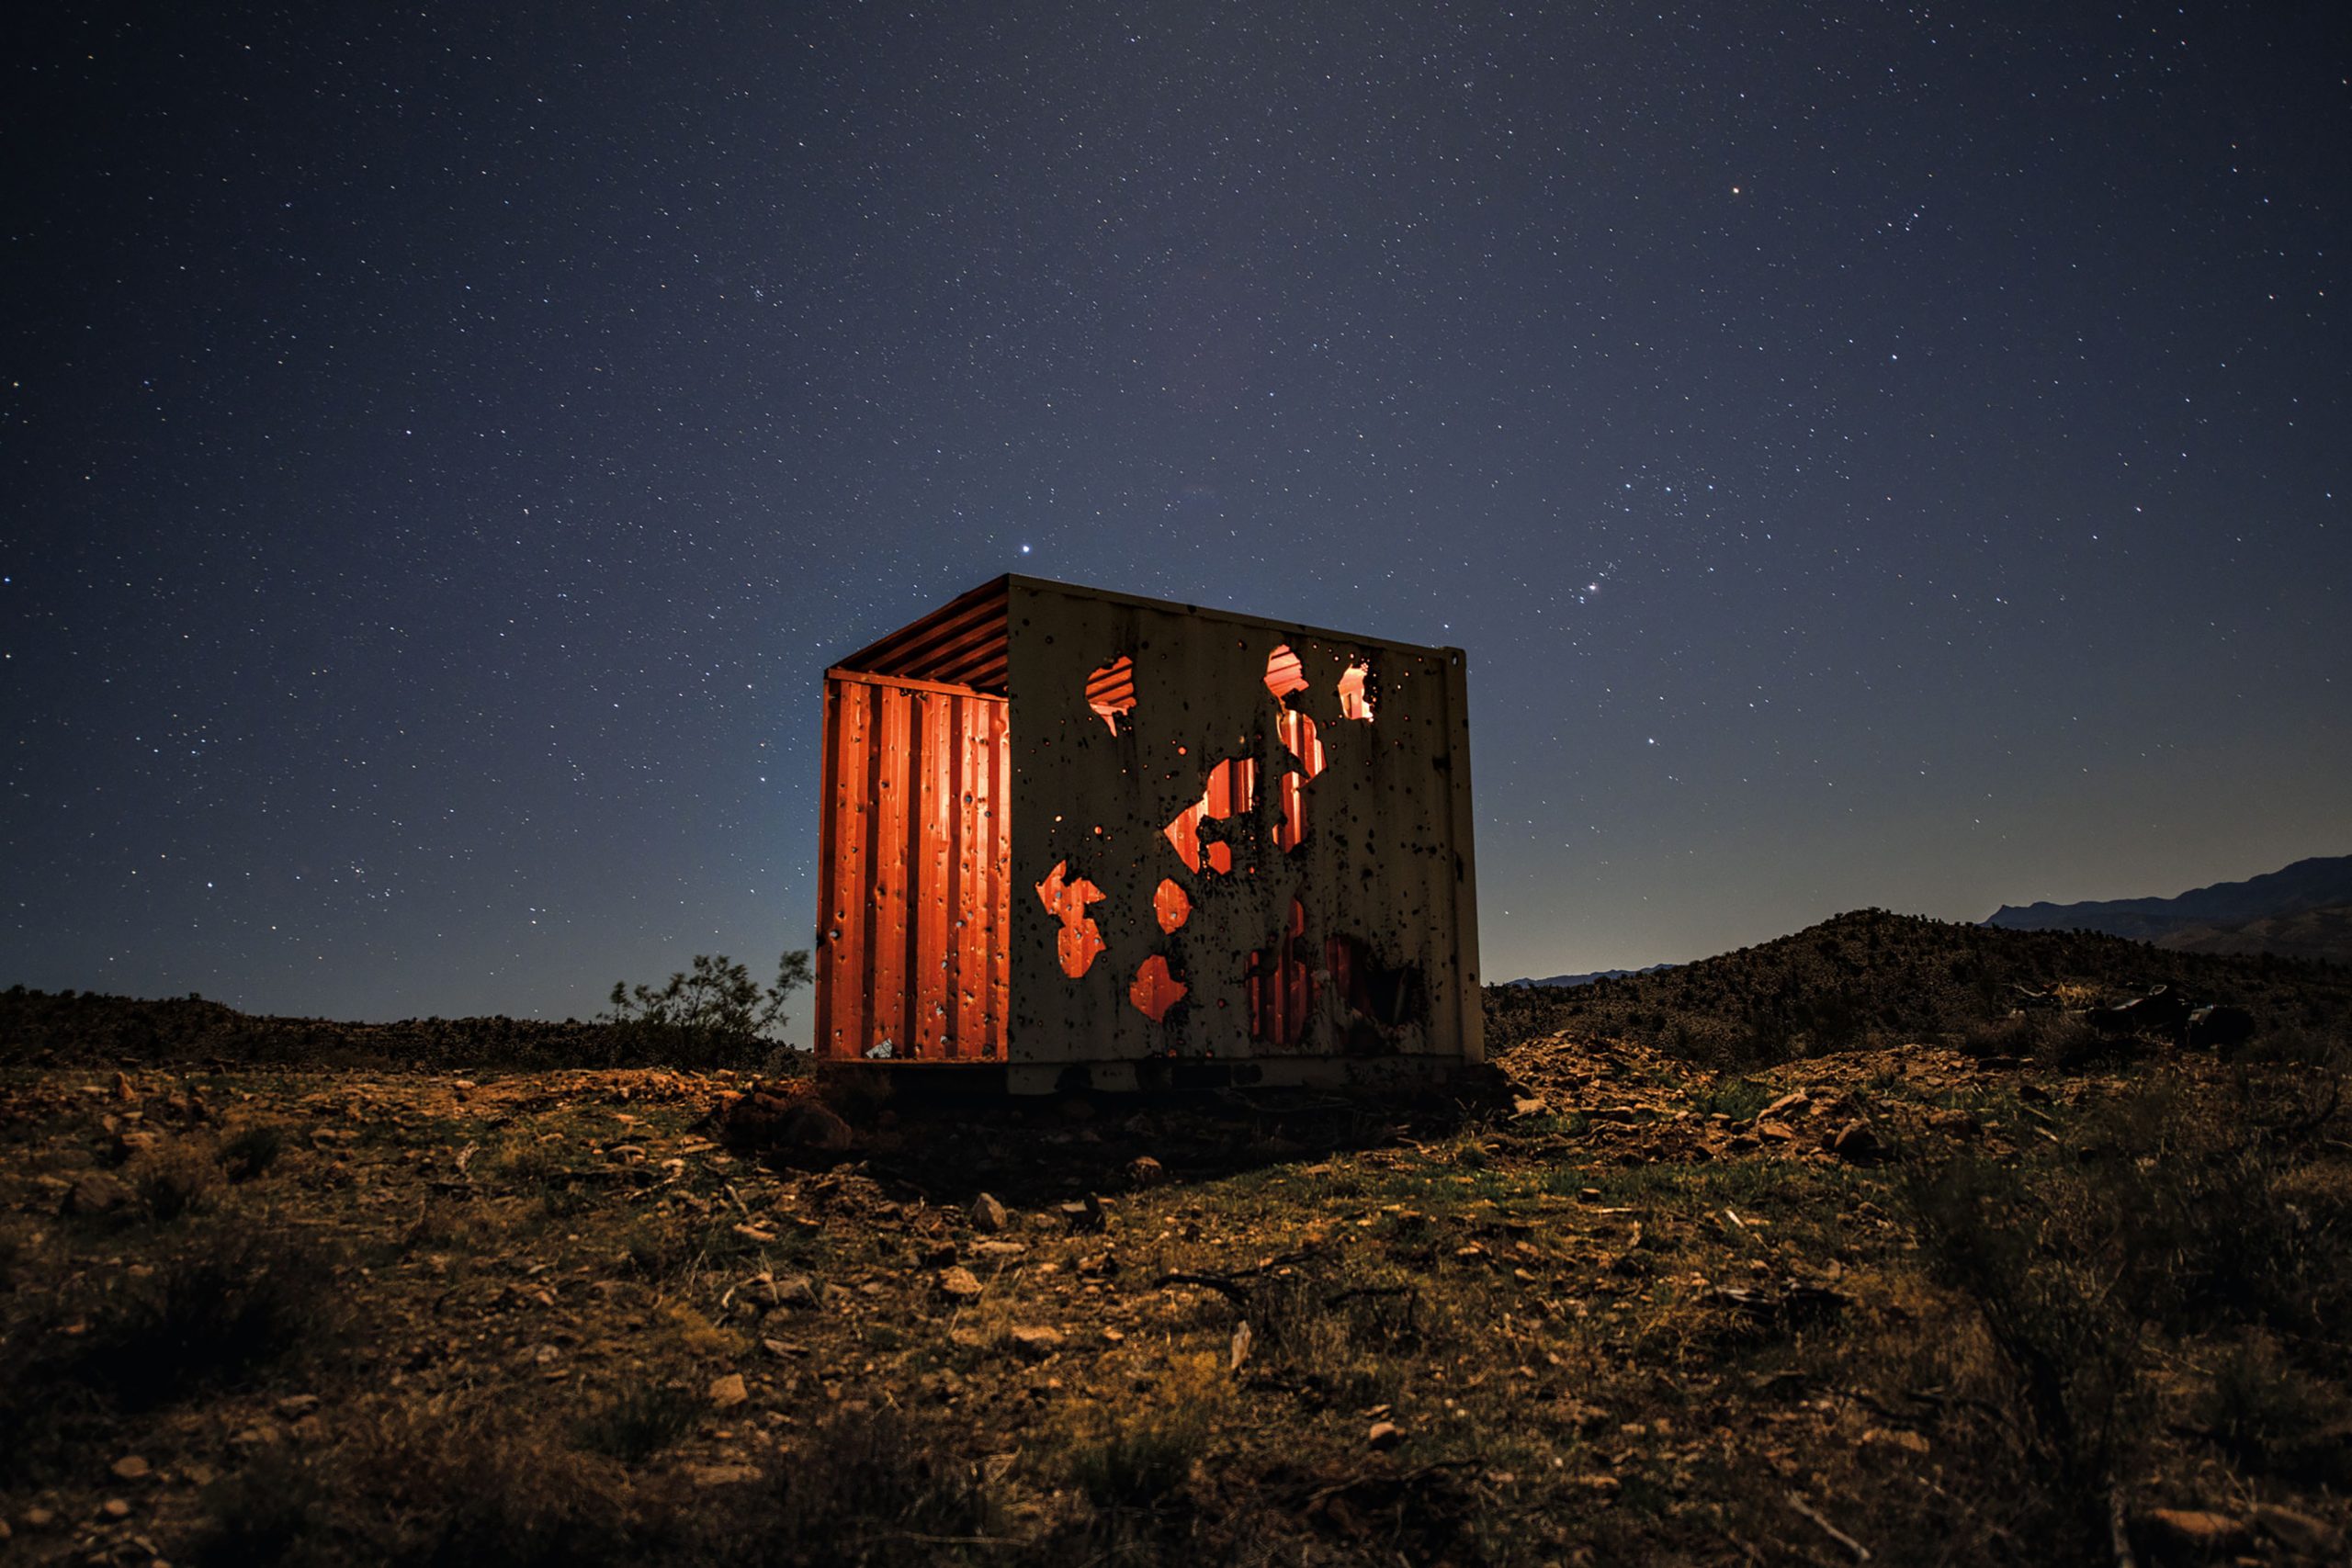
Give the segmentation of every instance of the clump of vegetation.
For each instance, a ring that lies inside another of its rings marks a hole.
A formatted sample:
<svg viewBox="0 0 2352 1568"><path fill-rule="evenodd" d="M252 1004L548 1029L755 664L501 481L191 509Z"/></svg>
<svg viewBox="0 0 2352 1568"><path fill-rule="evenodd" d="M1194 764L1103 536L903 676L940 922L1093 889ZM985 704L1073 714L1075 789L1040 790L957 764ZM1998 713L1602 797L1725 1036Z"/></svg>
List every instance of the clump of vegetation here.
<svg viewBox="0 0 2352 1568"><path fill-rule="evenodd" d="M763 990L745 966L724 955L695 954L688 970L673 972L662 987L616 981L609 998L610 1012L600 1015L640 1056L658 1057L665 1054L680 1063L726 1066L758 1066L777 1056L782 1049L778 1033L786 1020L786 1006L791 996L810 983L813 972L807 950L791 950L781 955L775 980Z"/></svg>
<svg viewBox="0 0 2352 1568"><path fill-rule="evenodd" d="M241 1184L266 1176L283 1153L287 1143L284 1128L273 1123L259 1123L243 1128L230 1137L220 1147L220 1164L232 1182Z"/></svg>
<svg viewBox="0 0 2352 1568"><path fill-rule="evenodd" d="M84 1461L121 1418L207 1395L250 1388L277 1364L322 1344L335 1323L337 1296L321 1286L327 1270L317 1250L253 1225L215 1222L188 1235L144 1277L124 1277L94 1300L55 1301L37 1314L14 1322L0 1351L0 1483L61 1472Z"/></svg>
<svg viewBox="0 0 2352 1568"><path fill-rule="evenodd" d="M777 1468L751 1513L761 1522L756 1561L773 1562L781 1544L781 1562L876 1564L932 1563L952 1559L943 1548L993 1533L1001 1519L997 1489L967 1431L940 1425L925 1425L897 1410L847 1410L824 1423L789 1462ZM743 1551L739 1520L727 1543Z"/></svg>
<svg viewBox="0 0 2352 1568"><path fill-rule="evenodd" d="M210 1210L219 1200L221 1174L214 1159L190 1144L175 1141L141 1156L127 1173L141 1211L156 1224L170 1224L186 1215Z"/></svg>
<svg viewBox="0 0 2352 1568"><path fill-rule="evenodd" d="M2148 1438L2153 1337L2234 1332L2249 1337L2222 1359L2204 1404L2216 1439L2258 1469L2312 1464L2313 1412L2300 1407L2274 1347L2285 1343L2321 1348L2352 1304L2352 1208L2333 1190L2302 1191L2297 1182L2342 1102L2340 1077L2300 1071L2242 1071L2219 1085L2165 1071L2085 1119L2071 1138L2010 1163L1971 1155L1912 1168L1901 1188L1932 1276L1972 1311L2002 1372L2000 1409L2023 1473L2039 1474L2049 1517L2040 1522L2091 1554L2110 1532L2117 1489Z"/></svg>
<svg viewBox="0 0 2352 1568"><path fill-rule="evenodd" d="M575 1435L581 1447L635 1467L673 1445L691 1430L704 1405L687 1388L669 1383L646 1383L625 1390L579 1423Z"/></svg>
<svg viewBox="0 0 2352 1568"><path fill-rule="evenodd" d="M93 1314L60 1371L66 1379L100 1393L123 1408L153 1408L199 1393L246 1386L265 1368L320 1336L329 1325L334 1292L326 1287L322 1260L302 1245L245 1225L220 1224L157 1268L149 1279L133 1280Z"/></svg>
<svg viewBox="0 0 2352 1568"><path fill-rule="evenodd" d="M1184 1484L1214 1437L1218 1416L1231 1402L1229 1375L1212 1354L1180 1357L1147 1396L1109 1414L1106 1428L1079 1438L1066 1450L1065 1461L1072 1483L1099 1509L1150 1509Z"/></svg>

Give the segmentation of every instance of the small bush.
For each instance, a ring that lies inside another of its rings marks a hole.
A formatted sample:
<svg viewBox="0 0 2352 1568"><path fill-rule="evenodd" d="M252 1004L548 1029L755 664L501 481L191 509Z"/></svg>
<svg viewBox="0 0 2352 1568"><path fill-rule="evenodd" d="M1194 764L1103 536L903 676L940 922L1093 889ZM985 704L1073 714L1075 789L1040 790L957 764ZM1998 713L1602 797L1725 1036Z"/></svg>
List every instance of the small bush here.
<svg viewBox="0 0 2352 1568"><path fill-rule="evenodd" d="M283 1240L241 1227L223 1226L96 1312L63 1370L66 1377L126 1409L153 1408L192 1393L245 1386L258 1371L323 1330L334 1297L320 1258Z"/></svg>
<svg viewBox="0 0 2352 1568"><path fill-rule="evenodd" d="M1111 1415L1110 1430L1079 1439L1069 1450L1065 1461L1071 1483L1098 1508L1150 1509L1185 1484L1214 1435L1217 1415L1230 1398L1228 1379L1214 1356L1199 1355L1180 1359L1152 1393Z"/></svg>
<svg viewBox="0 0 2352 1568"><path fill-rule="evenodd" d="M898 1410L844 1411L816 1429L793 1461L779 1468L766 1487L745 1490L746 1517L713 1517L713 1560L870 1564L926 1564L952 1559L941 1540L994 1534L1001 1521L995 1489L984 1472L967 1433L956 1427L920 1425Z"/></svg>
<svg viewBox="0 0 2352 1568"><path fill-rule="evenodd" d="M1907 1172L1902 1191L1919 1231L1930 1275L1972 1306L2007 1376L2009 1427L2026 1447L2025 1460L2045 1475L2049 1518L2042 1521L2069 1560L2088 1558L2108 1529L2109 1498L2144 1395L2139 1325L2131 1292L2117 1288L2132 1275L2121 1217L2083 1187L2043 1170L2036 1178L1988 1161L1965 1158Z"/></svg>
<svg viewBox="0 0 2352 1568"><path fill-rule="evenodd" d="M2341 1488L2352 1480L2352 1445L2337 1421L2344 1402L2339 1392L2315 1382L2306 1371L2290 1364L2268 1337L2255 1335L2230 1346L2216 1362L2210 1385L2197 1404L2197 1418L2244 1473L2281 1479L2299 1485Z"/></svg>
<svg viewBox="0 0 2352 1568"><path fill-rule="evenodd" d="M198 1568L268 1568L297 1557L300 1545L317 1529L324 1500L320 1481L313 1472L282 1453L265 1453L243 1469L213 1482L199 1496L207 1520L191 1540L188 1553Z"/></svg>
<svg viewBox="0 0 2352 1568"><path fill-rule="evenodd" d="M667 1384L646 1384L623 1392L578 1425L577 1439L581 1447L635 1467L674 1444L691 1430L705 1405L687 1389Z"/></svg>
<svg viewBox="0 0 2352 1568"><path fill-rule="evenodd" d="M286 1149L286 1135L282 1127L264 1122L245 1128L230 1137L220 1147L220 1163L232 1183L244 1183L267 1174Z"/></svg>
<svg viewBox="0 0 2352 1568"><path fill-rule="evenodd" d="M2097 1033L2078 1014L2052 1010L2014 1012L2005 1017L1973 1024L1961 1033L1958 1047L1965 1054L1978 1058L2008 1057L2030 1059L2044 1066L2064 1070L2127 1048L2130 1043L2112 1041Z"/></svg>
<svg viewBox="0 0 2352 1568"><path fill-rule="evenodd" d="M143 1214L157 1224L169 1224L188 1214L209 1211L217 1203L221 1179L217 1164L208 1155L184 1143L171 1143L141 1156L126 1172Z"/></svg>

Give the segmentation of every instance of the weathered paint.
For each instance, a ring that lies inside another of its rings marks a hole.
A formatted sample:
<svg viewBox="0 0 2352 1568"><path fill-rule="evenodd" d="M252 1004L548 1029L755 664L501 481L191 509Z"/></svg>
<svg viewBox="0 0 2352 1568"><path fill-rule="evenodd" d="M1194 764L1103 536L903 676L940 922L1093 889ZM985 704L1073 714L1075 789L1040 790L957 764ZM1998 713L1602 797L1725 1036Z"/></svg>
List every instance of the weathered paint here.
<svg viewBox="0 0 2352 1568"><path fill-rule="evenodd" d="M854 1059L888 1041L892 1061L1003 1061L1016 1087L1049 1087L1066 1065L1109 1082L1135 1081L1137 1063L1245 1063L1292 1074L1478 1060L1481 1054L1464 664L1460 650L1415 647L1018 578L989 584L848 660L829 674L818 1014L821 1054ZM939 987L938 974L989 976L988 985Z"/></svg>

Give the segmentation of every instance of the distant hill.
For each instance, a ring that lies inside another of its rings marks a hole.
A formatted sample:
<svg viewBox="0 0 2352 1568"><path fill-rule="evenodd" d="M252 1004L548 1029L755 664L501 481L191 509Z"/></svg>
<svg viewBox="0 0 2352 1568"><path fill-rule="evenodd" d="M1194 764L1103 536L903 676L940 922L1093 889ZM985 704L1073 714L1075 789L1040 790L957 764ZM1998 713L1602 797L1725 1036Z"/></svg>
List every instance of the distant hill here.
<svg viewBox="0 0 2352 1568"><path fill-rule="evenodd" d="M1563 975L1541 978L1524 978L1503 983L1513 987L1577 987L1605 979L1614 979L1653 973L1674 966L1667 964L1658 964L1637 969L1613 969L1580 974Z"/></svg>
<svg viewBox="0 0 2352 1568"><path fill-rule="evenodd" d="M1984 924L2010 931L2091 931L2167 945L2166 937L2194 931L2201 942L2214 933L2244 929L2250 924L2352 903L2352 856L2308 858L2274 872L2245 880L2193 889L2174 897L2001 907ZM2247 948L2197 947L2196 952L2244 952Z"/></svg>
<svg viewBox="0 0 2352 1568"><path fill-rule="evenodd" d="M2235 956L2165 950L2116 937L2072 931L2023 931L1897 915L1873 909L1849 913L1771 942L1647 975L1600 980L1576 988L1489 986L1485 994L1488 1052L1496 1054L1521 1040L1563 1031L1634 1040L1688 1057L1727 1064L1770 1062L1849 1047L1935 1040L2005 1018L2017 1003L2016 986L2043 991L2064 986L2080 1003L2118 1001L2165 984L2196 1001L2231 1003L2255 1011L2263 1027L2340 1031L2352 1017L2352 970L2274 956Z"/></svg>
<svg viewBox="0 0 2352 1568"><path fill-rule="evenodd" d="M309 1066L363 1066L426 1069L609 1067L641 1066L698 1066L720 1065L662 1050L625 1028L592 1022L519 1020L501 1016L368 1023L248 1014L200 997L147 999L88 992L48 993L18 986L0 991L0 1065L48 1066L217 1061Z"/></svg>
<svg viewBox="0 0 2352 1568"><path fill-rule="evenodd" d="M2221 954L2272 953L2284 957L2324 960L2352 964L2352 902L2247 921L2242 924L2215 926L2193 925L2172 931L2158 940L2157 945L2181 952Z"/></svg>

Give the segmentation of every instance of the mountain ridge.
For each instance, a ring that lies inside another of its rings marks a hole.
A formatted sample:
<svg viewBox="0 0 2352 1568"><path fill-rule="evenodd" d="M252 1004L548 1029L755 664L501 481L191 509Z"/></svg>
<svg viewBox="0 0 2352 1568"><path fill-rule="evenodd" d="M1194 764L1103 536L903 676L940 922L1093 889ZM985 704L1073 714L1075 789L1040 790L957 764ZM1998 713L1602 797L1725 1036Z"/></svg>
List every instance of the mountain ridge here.
<svg viewBox="0 0 2352 1568"><path fill-rule="evenodd" d="M2013 931L2088 930L2150 942L2193 927L2230 929L2352 902L2352 855L2303 858L2276 871L2238 881L2215 883L2172 896L2058 903L2045 900L2021 906L2004 904L1982 923L1989 927Z"/></svg>

